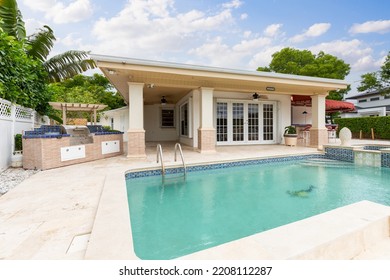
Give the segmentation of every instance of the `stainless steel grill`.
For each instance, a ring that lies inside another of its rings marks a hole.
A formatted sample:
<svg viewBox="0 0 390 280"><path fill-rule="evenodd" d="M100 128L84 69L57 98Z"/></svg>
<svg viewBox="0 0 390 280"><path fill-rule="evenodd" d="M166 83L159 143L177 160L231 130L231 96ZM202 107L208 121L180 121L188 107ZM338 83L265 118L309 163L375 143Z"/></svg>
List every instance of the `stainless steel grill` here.
<svg viewBox="0 0 390 280"><path fill-rule="evenodd" d="M71 136L70 139L70 144L72 145L76 145L93 143L93 138L87 126L78 126L66 125L62 125L61 128L61 133L64 134L68 134Z"/></svg>

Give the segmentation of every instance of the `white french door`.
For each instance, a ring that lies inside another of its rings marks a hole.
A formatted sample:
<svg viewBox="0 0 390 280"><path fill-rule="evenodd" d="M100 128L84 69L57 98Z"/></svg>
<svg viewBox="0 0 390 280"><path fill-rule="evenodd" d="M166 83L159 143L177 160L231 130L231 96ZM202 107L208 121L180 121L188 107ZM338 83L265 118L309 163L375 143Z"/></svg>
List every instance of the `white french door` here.
<svg viewBox="0 0 390 280"><path fill-rule="evenodd" d="M217 100L216 109L216 121L217 145L247 144L257 144L276 143L275 139L276 127L276 102L258 102L229 100Z"/></svg>

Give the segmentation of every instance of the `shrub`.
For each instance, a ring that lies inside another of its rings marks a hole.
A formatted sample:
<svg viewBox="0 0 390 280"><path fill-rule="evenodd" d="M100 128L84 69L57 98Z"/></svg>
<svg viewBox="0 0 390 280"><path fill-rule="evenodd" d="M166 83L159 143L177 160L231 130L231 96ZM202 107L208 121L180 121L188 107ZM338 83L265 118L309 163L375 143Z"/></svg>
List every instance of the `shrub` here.
<svg viewBox="0 0 390 280"><path fill-rule="evenodd" d="M371 117L349 118L338 118L333 120L338 126L338 133L344 126L350 129L352 133L353 138L359 138L360 134L360 131L362 131L362 138L371 138L371 128L375 129L374 130L374 134L376 139L390 139L390 116L385 116L381 117Z"/></svg>
<svg viewBox="0 0 390 280"><path fill-rule="evenodd" d="M16 134L15 137L15 151L21 151L22 149L22 134Z"/></svg>

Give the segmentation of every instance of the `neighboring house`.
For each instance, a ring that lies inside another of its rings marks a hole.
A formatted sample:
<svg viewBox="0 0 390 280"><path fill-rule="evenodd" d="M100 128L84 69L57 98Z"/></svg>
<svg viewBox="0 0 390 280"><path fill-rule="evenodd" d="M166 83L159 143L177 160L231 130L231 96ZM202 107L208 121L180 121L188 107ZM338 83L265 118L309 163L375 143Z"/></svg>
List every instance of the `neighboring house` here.
<svg viewBox="0 0 390 280"><path fill-rule="evenodd" d="M349 83L339 80L253 71L247 71L144 60L96 55L91 55L104 74L122 95L129 107L104 112L101 123L125 132L129 157L145 157L145 141L176 141L197 149L201 152L214 152L217 145L275 144L283 141L284 128L291 124L291 101L293 95L311 96L312 110L312 127L310 136L311 146L319 146L328 142L328 135L325 126L325 98L329 91L346 88Z"/></svg>
<svg viewBox="0 0 390 280"><path fill-rule="evenodd" d="M385 96L381 94L377 91L374 92L364 93L353 97L347 98L346 101L353 102L356 108L355 112L347 113L342 114L342 117L350 118L351 117L355 117L378 116L390 116L390 95Z"/></svg>

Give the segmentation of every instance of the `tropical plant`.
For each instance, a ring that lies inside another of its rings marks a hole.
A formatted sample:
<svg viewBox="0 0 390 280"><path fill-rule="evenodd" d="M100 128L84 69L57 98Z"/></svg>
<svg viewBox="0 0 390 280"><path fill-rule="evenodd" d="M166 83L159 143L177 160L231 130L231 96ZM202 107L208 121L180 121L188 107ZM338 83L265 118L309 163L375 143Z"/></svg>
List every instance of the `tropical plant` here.
<svg viewBox="0 0 390 280"><path fill-rule="evenodd" d="M321 51L316 55L312 54L309 50L299 50L291 48L285 48L277 52L272 55L272 60L268 67L258 67L257 71L275 72L279 73L300 75L334 79L344 79L349 74L350 68L349 64L347 64L342 60L336 57ZM344 94L348 92L350 88L348 86L347 90L331 91L327 97L328 99L341 100Z"/></svg>
<svg viewBox="0 0 390 280"><path fill-rule="evenodd" d="M27 37L22 15L18 7L16 0L0 0L0 17L2 21L0 25L4 32L11 36L13 36L19 41L24 43L26 53L31 57L41 61L48 74L48 78L50 82L57 82L72 77L96 66L93 60L88 58L88 52L84 51L71 50L55 56L48 59L48 56L53 46L56 39L53 31L50 27L45 25L35 33Z"/></svg>
<svg viewBox="0 0 390 280"><path fill-rule="evenodd" d="M47 110L50 95L48 91L46 82L47 78L47 73L43 67L41 62L28 56L25 51L22 42L16 40L14 36L10 36L3 32L0 26L0 97L26 107L33 108L40 113L44 114Z"/></svg>

